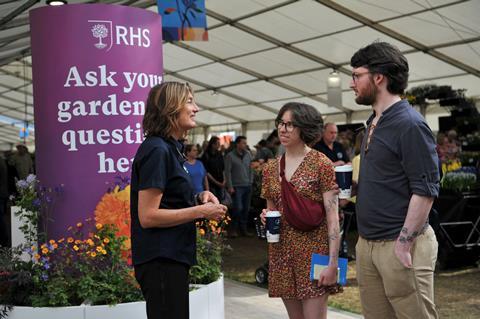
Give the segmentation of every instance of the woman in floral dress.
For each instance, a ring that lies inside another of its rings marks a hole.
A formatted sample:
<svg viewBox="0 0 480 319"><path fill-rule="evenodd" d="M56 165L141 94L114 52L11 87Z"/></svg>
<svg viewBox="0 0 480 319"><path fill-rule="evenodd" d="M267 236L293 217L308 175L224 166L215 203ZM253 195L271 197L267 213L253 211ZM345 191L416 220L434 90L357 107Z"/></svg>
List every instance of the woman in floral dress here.
<svg viewBox="0 0 480 319"><path fill-rule="evenodd" d="M261 217L265 222L265 214L267 210L279 210L282 214L281 220L280 243L269 243L269 297L281 297L286 307L290 319L311 319L326 318L327 310L327 299L329 294L338 292L340 288L337 283L338 252L340 235L339 230L337 188L333 164L324 154L312 149L307 145L318 139L321 131L322 123L321 115L311 106L299 103L288 103L282 107L276 120L280 140L285 149L285 177L294 187L297 193L304 197L324 204L326 214L319 226L310 231L301 231L288 224L284 215L281 194L280 159L271 160L265 165L263 173L262 195L267 201L267 209L263 211ZM319 281L312 282L309 277L312 253L318 253L330 256L330 264L322 271Z"/></svg>

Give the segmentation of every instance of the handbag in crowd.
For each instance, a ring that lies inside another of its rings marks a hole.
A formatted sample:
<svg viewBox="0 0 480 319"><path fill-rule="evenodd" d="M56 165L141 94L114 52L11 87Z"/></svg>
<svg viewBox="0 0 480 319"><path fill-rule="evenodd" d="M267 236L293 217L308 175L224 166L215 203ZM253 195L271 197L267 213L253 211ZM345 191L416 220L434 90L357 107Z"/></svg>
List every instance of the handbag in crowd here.
<svg viewBox="0 0 480 319"><path fill-rule="evenodd" d="M222 197L220 201L220 203L228 207L232 207L231 206L233 202L232 198L230 194L226 189L222 189Z"/></svg>
<svg viewBox="0 0 480 319"><path fill-rule="evenodd" d="M288 224L300 231L310 231L319 226L325 217L325 210L323 204L305 197L298 193L295 189L294 185L286 180L285 173L285 155L282 155L280 162L281 192L281 196L283 207L283 211Z"/></svg>

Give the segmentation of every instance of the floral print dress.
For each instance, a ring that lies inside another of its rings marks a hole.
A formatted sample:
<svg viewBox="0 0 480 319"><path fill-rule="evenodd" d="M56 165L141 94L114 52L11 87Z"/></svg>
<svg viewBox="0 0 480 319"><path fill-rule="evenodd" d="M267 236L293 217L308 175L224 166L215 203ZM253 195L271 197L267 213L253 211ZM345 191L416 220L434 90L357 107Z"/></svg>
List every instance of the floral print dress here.
<svg viewBox="0 0 480 319"><path fill-rule="evenodd" d="M311 231L304 232L291 227L284 218L281 196L281 184L279 174L279 159L269 160L263 169L262 198L273 201L278 210L282 213L281 221L280 242L269 244L269 296L287 299L303 300L317 297L327 293L335 293L340 291L339 285L317 287L316 283L310 282L310 269L312 252L329 255L327 222L325 218L319 227ZM322 153L315 150L310 150L291 177L290 181L301 195L316 201L323 202L322 194L335 188L336 186L334 168L332 162Z"/></svg>

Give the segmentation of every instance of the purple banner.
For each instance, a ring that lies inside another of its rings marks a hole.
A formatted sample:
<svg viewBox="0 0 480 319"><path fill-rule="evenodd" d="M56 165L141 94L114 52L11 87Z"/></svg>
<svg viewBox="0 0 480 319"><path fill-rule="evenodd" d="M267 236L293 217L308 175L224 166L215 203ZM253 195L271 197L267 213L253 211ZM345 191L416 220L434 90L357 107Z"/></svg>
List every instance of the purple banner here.
<svg viewBox="0 0 480 319"><path fill-rule="evenodd" d="M125 6L94 4L79 4L54 7L43 7L30 11L34 103L37 177L42 185L53 188L63 184L63 192L57 199L50 216L53 220L48 227L49 238L58 238L64 235L68 227L94 215L96 208L101 206L103 215L108 216L116 214L119 206L126 206L128 186L122 196L123 204L108 203L110 199L105 197L107 190L116 179L130 177L131 163L142 138L141 122L143 117L146 97L150 88L161 82L163 73L161 18L158 14L145 10Z"/></svg>

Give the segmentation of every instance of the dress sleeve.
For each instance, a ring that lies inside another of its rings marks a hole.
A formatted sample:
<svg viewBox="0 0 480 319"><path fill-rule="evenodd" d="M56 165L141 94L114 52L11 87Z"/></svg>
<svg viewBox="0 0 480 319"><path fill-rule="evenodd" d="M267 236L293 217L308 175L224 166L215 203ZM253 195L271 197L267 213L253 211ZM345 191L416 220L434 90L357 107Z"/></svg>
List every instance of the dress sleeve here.
<svg viewBox="0 0 480 319"><path fill-rule="evenodd" d="M272 179L274 178L273 173L275 160L271 160L264 164L264 166L262 172L262 183L261 194L260 196L265 199L269 200L273 199L272 188Z"/></svg>
<svg viewBox="0 0 480 319"><path fill-rule="evenodd" d="M335 172L333 164L324 154L320 153L319 162L319 175L320 189L322 194L327 192L336 188L337 184L336 183Z"/></svg>
<svg viewBox="0 0 480 319"><path fill-rule="evenodd" d="M143 190L151 188L156 188L164 190L168 179L168 157L167 150L160 148L153 148L147 156L145 156L139 164L138 170L139 178L139 190Z"/></svg>

